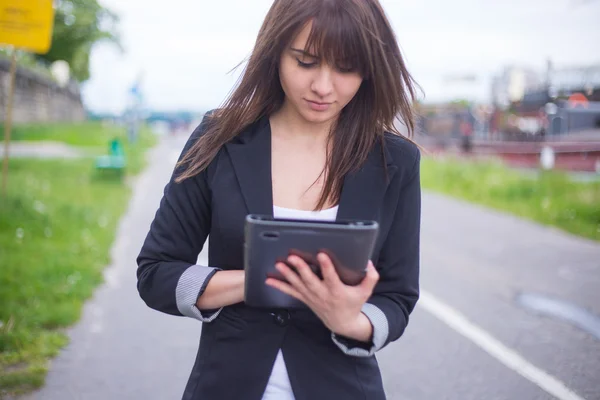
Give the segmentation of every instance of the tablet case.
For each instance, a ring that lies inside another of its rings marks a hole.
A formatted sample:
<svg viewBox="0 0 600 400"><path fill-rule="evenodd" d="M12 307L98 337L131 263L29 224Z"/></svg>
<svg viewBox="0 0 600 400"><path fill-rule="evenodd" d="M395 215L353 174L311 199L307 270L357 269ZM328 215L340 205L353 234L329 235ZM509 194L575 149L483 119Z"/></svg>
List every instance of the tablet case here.
<svg viewBox="0 0 600 400"><path fill-rule="evenodd" d="M349 285L355 285L361 282L365 275L366 267L374 249L379 227L376 221L351 220L330 222L326 221L278 219L272 217L251 214L246 217L245 226L244 257L245 281L245 303L254 307L277 308L306 308L302 302L265 284L267 277L285 279L275 268L276 262L284 262L289 255L294 254L302 257L316 274L320 276L316 255L322 251L330 256L342 281Z"/></svg>

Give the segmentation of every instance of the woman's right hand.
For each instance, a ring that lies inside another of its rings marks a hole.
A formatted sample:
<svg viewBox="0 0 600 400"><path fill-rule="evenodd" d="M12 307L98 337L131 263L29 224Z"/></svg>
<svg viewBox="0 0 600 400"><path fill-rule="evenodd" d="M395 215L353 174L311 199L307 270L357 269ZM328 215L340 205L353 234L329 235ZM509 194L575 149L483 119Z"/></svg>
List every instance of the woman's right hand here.
<svg viewBox="0 0 600 400"><path fill-rule="evenodd" d="M211 278L208 283L203 294L199 298L196 305L199 310L212 310L238 303L243 302L244 298L245 270L222 270L216 272Z"/></svg>

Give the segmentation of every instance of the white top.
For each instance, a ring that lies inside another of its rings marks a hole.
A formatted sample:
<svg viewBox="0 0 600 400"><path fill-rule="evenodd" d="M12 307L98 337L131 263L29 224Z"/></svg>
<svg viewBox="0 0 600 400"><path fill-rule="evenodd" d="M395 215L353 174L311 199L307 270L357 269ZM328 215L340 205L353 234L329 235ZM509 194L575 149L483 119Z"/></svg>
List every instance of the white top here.
<svg viewBox="0 0 600 400"><path fill-rule="evenodd" d="M286 367L282 352L283 351L279 350L265 391L262 400L295 400ZM274 218L280 218L313 220L334 221L337 216L338 206L328 209L317 211L309 211L285 208L274 206Z"/></svg>

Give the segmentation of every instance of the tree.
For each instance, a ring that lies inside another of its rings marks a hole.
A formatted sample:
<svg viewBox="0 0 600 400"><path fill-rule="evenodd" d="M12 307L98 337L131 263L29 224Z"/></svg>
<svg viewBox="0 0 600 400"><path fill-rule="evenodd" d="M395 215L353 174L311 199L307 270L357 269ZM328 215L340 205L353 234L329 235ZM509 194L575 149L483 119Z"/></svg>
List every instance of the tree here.
<svg viewBox="0 0 600 400"><path fill-rule="evenodd" d="M90 55L93 45L104 40L110 41L121 48L117 27L119 19L116 14L100 5L97 0L60 0L55 10L54 25L52 41L52 45L48 53L36 56L37 59L47 64L60 60L66 61L70 67L72 77L80 82L86 81L90 76L89 65Z"/></svg>

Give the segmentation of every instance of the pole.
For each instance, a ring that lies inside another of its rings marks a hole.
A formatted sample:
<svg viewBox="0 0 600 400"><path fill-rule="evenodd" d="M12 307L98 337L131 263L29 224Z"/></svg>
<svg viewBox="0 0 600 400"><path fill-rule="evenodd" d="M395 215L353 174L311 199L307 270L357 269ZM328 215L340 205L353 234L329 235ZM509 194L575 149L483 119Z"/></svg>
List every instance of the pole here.
<svg viewBox="0 0 600 400"><path fill-rule="evenodd" d="M9 146L11 134L12 116L16 70L16 49L13 47L11 60L9 89L7 105L6 104L4 131L5 129L4 138L4 151L2 189L2 197L5 198L7 189L9 152Z"/></svg>

